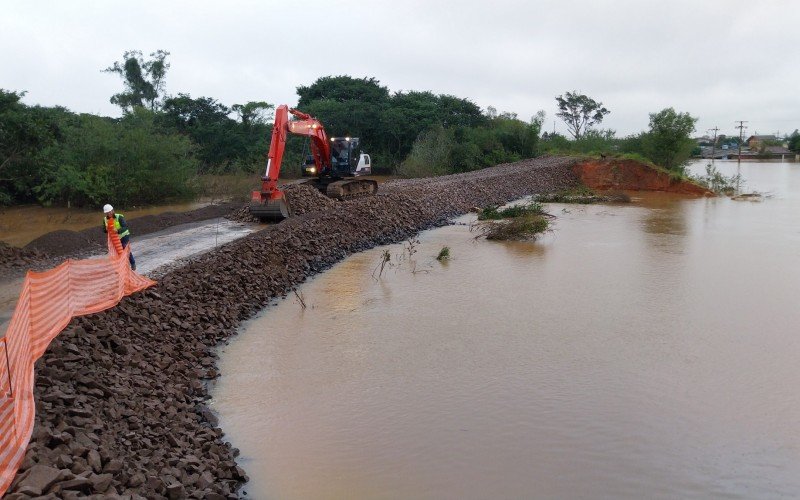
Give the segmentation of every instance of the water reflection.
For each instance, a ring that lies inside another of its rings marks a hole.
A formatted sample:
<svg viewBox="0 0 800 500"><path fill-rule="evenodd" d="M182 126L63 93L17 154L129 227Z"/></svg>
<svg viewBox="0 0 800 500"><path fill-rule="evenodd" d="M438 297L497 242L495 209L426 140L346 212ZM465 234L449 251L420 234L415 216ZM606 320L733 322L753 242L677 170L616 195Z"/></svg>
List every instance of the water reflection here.
<svg viewBox="0 0 800 500"><path fill-rule="evenodd" d="M643 201L649 209L644 220L643 228L645 232L657 235L687 235L687 225L685 209L686 205L683 198L676 195L656 193L643 196Z"/></svg>
<svg viewBox="0 0 800 500"><path fill-rule="evenodd" d="M499 243L508 253L510 255L522 259L543 258L547 252L548 246L546 242L554 236L546 234L539 237L537 241L511 241Z"/></svg>

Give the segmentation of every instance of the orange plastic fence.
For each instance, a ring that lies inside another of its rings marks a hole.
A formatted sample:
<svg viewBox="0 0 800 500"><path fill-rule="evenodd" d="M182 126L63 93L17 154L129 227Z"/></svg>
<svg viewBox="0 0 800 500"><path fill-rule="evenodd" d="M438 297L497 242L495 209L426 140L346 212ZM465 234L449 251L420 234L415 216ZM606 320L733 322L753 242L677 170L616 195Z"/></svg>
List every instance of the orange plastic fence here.
<svg viewBox="0 0 800 500"><path fill-rule="evenodd" d="M122 248L118 237L111 224L108 240L109 256L100 259L69 260L50 270L38 273L30 271L26 275L18 302L4 338L0 339L0 497L10 485L23 459L33 429L35 412L33 392L34 386L34 364L44 353L52 339L64 329L73 317L94 313L113 307L125 296L152 286L155 282L132 271L128 262L130 247Z"/></svg>

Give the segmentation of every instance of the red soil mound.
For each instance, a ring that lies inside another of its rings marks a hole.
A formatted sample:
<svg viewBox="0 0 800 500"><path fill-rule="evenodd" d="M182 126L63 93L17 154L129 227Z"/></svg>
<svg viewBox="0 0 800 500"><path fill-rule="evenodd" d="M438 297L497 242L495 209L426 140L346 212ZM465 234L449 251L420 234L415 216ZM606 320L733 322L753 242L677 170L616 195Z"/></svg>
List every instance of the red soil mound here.
<svg viewBox="0 0 800 500"><path fill-rule="evenodd" d="M580 181L591 189L606 190L659 191L703 196L708 195L713 196L712 192L701 186L687 181L673 178L667 173L657 170L643 163L634 160L614 159L593 160L577 163L573 168L575 174L579 177Z"/></svg>

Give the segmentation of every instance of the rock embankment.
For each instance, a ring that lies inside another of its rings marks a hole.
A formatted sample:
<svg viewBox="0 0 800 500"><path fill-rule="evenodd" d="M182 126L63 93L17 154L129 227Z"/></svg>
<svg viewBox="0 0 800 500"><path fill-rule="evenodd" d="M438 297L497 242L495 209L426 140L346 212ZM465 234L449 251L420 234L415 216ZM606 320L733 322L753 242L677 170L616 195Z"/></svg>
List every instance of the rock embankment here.
<svg viewBox="0 0 800 500"><path fill-rule="evenodd" d="M213 413L204 403L209 397L205 383L217 377L216 346L235 334L240 323L312 275L327 268L348 255L378 245L401 241L424 229L445 224L449 218L466 212L475 206L497 205L532 193L554 192L576 184L572 158L540 158L463 174L435 178L386 182L378 196L337 203L323 210L310 211L223 246L164 276L156 287L126 299L112 310L76 319L53 343L36 366L36 426L23 464L7 496L10 500L43 493L68 498L84 495L124 495L135 498L237 498L237 490L247 478L245 471L235 463L236 450L226 443Z"/></svg>

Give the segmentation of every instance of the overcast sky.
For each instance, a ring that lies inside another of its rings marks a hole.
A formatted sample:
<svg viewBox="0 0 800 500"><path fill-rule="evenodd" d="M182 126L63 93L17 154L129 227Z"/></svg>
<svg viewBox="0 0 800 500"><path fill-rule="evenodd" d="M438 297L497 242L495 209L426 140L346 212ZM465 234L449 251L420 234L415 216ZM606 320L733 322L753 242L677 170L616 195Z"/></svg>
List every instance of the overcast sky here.
<svg viewBox="0 0 800 500"><path fill-rule="evenodd" d="M419 90L468 98L480 106L514 112L527 121L541 108L547 112L546 129L567 130L556 116L555 96L576 89L602 102L611 112L601 126L625 135L648 128L648 114L670 106L698 117L698 135L717 125L722 133L735 134L735 120L749 120L747 134L789 132L800 127L800 55L800 3L796 0L657 0L513 1L505 0L450 2L405 0L386 1L149 1L5 0L0 21L0 88L28 92L24 100L28 104L62 105L74 111L119 116L119 110L108 98L123 88L118 76L99 72L133 48L149 53L161 48L170 52L166 93L213 97L227 105L258 100L296 105L295 88L327 75L374 77L391 91Z"/></svg>

